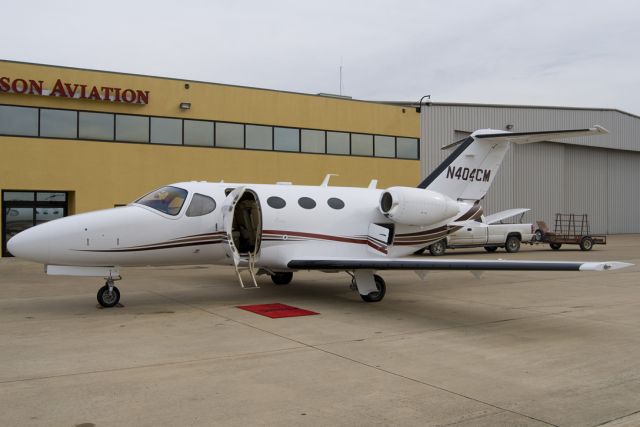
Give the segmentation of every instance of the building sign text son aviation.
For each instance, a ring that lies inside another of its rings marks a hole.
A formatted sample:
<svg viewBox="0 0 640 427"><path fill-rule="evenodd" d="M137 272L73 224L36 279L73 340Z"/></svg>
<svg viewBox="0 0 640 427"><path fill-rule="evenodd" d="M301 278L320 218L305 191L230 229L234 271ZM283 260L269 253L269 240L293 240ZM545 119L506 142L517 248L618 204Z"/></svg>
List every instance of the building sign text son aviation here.
<svg viewBox="0 0 640 427"><path fill-rule="evenodd" d="M6 93L23 94L78 99L83 99L145 105L149 103L149 98L150 92L137 89L124 88L101 86L64 82L59 78L50 89L45 89L43 80L37 80L18 78L14 79L2 76L0 79L0 93Z"/></svg>

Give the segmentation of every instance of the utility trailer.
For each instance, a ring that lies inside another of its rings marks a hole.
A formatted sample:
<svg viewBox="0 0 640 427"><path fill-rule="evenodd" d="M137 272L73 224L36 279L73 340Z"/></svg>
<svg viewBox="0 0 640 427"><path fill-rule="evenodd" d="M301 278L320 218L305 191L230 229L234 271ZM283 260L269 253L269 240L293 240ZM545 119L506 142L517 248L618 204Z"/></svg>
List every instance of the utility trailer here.
<svg viewBox="0 0 640 427"><path fill-rule="evenodd" d="M581 250L586 251L590 251L595 244L606 244L606 235L595 235L590 233L589 223L587 214L570 214L556 213L554 231L550 231L547 225L544 221L537 221L537 228L534 235L534 241L538 243L548 243L552 250L559 250L563 244L570 244L579 245Z"/></svg>

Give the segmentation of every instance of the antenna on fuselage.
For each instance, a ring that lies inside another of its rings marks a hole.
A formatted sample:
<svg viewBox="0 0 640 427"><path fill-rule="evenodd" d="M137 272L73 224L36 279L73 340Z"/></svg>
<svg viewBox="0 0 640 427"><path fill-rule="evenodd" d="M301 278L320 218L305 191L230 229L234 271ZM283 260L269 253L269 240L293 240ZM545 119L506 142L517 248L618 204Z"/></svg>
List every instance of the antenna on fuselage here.
<svg viewBox="0 0 640 427"><path fill-rule="evenodd" d="M331 174L327 174L324 179L320 185L320 186L325 187L327 187L332 176L339 176L338 174L334 174L330 173Z"/></svg>
<svg viewBox="0 0 640 427"><path fill-rule="evenodd" d="M377 187L378 180L376 179L372 179L369 184L367 188L370 189L376 189Z"/></svg>

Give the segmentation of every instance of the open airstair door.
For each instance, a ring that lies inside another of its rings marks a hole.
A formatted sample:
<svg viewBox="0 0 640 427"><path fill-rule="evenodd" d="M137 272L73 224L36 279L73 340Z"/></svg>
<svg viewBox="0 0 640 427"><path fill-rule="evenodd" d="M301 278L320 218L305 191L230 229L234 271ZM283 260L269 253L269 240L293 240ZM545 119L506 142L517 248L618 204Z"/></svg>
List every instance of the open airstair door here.
<svg viewBox="0 0 640 427"><path fill-rule="evenodd" d="M262 230L262 218L259 200L256 194L251 190L244 187L238 187L229 193L222 206L223 224L227 242L225 249L226 253L232 260L238 276L242 288L258 288L255 278L255 263L259 255ZM251 278L252 286L245 286L240 273L245 270L249 272Z"/></svg>

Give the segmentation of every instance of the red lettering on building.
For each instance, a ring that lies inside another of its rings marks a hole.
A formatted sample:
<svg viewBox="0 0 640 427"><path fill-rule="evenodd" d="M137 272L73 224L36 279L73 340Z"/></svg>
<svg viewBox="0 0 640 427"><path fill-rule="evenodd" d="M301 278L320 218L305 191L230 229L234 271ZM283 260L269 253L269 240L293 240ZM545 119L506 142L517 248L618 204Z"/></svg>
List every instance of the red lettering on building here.
<svg viewBox="0 0 640 427"><path fill-rule="evenodd" d="M28 90L28 84L26 80L22 79L15 79L12 83L11 88L14 93L17 93L22 94L27 92Z"/></svg>
<svg viewBox="0 0 640 427"><path fill-rule="evenodd" d="M58 79L55 83L53 88L48 96L52 96L67 97L64 86L60 79Z"/></svg>
<svg viewBox="0 0 640 427"><path fill-rule="evenodd" d="M29 82L30 88L29 93L35 95L42 95L43 93L43 87L44 81L40 80L37 81L33 80L29 80Z"/></svg>
<svg viewBox="0 0 640 427"><path fill-rule="evenodd" d="M47 91L43 80L38 80L18 78L14 78L3 76L0 79L0 93L27 94L32 95L93 100L145 105L149 103L150 95L150 91L128 88L123 88L100 86L91 86L84 84L64 82L60 79L56 80L51 89Z"/></svg>
<svg viewBox="0 0 640 427"><path fill-rule="evenodd" d="M10 79L9 77L0 77L0 91L3 92L8 92L11 90Z"/></svg>

